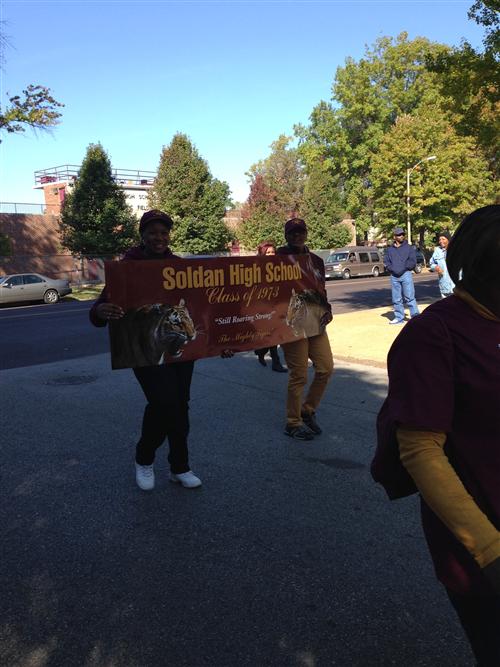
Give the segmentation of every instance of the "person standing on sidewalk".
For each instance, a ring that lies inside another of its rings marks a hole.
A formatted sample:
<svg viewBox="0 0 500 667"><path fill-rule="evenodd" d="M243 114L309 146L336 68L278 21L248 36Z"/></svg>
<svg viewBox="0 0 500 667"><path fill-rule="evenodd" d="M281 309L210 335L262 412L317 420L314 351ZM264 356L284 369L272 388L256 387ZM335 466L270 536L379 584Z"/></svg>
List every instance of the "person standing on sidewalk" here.
<svg viewBox="0 0 500 667"><path fill-rule="evenodd" d="M455 285L451 279L447 267L446 260L447 250L451 236L448 231L443 231L438 234L438 245L435 249L429 263L429 270L438 274L439 288L442 298L445 298L453 293Z"/></svg>
<svg viewBox="0 0 500 667"><path fill-rule="evenodd" d="M272 361L272 370L277 372L284 373L288 372L286 368L281 363L278 351L278 346L272 346L268 348L261 348L254 351L258 358L259 363L263 366L266 366L265 356L269 351ZM257 248L257 255L262 256L274 256L276 253L276 245L271 241L263 241Z"/></svg>
<svg viewBox="0 0 500 667"><path fill-rule="evenodd" d="M416 265L416 250L414 246L409 245L405 238L404 228L399 227L394 228L394 241L393 245L388 247L384 255L384 264L391 277L392 299L395 317L388 323L394 325L403 324L405 315L405 304L409 309L411 318L419 315L419 311L415 298L415 290L413 280L412 271Z"/></svg>
<svg viewBox="0 0 500 667"><path fill-rule="evenodd" d="M316 420L315 414L333 371L334 366L330 344L325 330L318 335L282 345L289 372L287 399L287 421L284 434L299 440L312 440L314 436L321 434L322 430ZM307 235L307 227L305 221L299 218L292 218L286 222L284 231L287 245L277 249L277 254L290 255L309 254L309 250L306 245ZM317 255L310 253L314 267L323 278L323 287L325 302L330 310L322 316L320 324L324 328L332 320L331 307L328 303L325 282L325 270L323 260ZM308 363L309 358L314 363L314 379L303 401L303 392L307 383Z"/></svg>
<svg viewBox="0 0 500 667"><path fill-rule="evenodd" d="M194 365L193 360L155 366L143 367L132 369L147 399L143 420L141 437L136 447L135 469L137 486L144 491L152 490L155 484L154 463L156 450L168 439L169 447L170 481L179 483L186 488L195 488L201 486L201 481L190 469L188 458L189 409L190 389ZM169 259L175 257L169 247L170 233L174 221L163 211L151 210L143 214L139 226L142 243L126 252L123 261ZM90 320L96 327L103 327L111 320L119 320L125 313L121 307L108 301L107 291L105 287L90 311Z"/></svg>
<svg viewBox="0 0 500 667"><path fill-rule="evenodd" d="M420 493L423 528L438 578L444 586L468 638L479 667L499 667L500 660L500 205L490 205L477 210L464 219L449 244L447 262L451 278L457 285L452 296L434 303L403 329L392 346L388 356L389 390L387 404L390 417L397 429L400 458Z"/></svg>

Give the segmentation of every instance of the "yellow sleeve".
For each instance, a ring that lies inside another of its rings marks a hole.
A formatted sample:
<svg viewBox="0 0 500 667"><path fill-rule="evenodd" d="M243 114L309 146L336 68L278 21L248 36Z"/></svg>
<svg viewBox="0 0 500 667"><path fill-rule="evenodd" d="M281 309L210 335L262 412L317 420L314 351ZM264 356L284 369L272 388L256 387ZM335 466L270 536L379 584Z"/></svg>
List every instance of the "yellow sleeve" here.
<svg viewBox="0 0 500 667"><path fill-rule="evenodd" d="M422 497L432 510L471 554L482 569L500 557L500 533L480 509L465 488L449 461L444 451L446 434L434 432L409 430L402 427L397 430L401 461L413 479Z"/></svg>

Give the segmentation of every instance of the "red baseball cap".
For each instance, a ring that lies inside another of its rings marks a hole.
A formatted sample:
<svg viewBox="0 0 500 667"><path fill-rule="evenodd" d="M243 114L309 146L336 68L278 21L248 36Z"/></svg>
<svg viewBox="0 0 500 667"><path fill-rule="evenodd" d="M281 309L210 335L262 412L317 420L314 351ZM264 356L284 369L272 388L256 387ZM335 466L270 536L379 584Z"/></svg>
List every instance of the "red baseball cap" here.
<svg viewBox="0 0 500 667"><path fill-rule="evenodd" d="M299 218L293 218L288 220L285 224L285 236L290 232L298 229L307 232L307 228L306 224L304 220Z"/></svg>
<svg viewBox="0 0 500 667"><path fill-rule="evenodd" d="M173 225L173 221L170 216L163 212L159 210L154 209L148 211L143 214L140 220L139 227L139 232L142 234L147 225L153 222L160 222L164 224L169 229L171 229Z"/></svg>

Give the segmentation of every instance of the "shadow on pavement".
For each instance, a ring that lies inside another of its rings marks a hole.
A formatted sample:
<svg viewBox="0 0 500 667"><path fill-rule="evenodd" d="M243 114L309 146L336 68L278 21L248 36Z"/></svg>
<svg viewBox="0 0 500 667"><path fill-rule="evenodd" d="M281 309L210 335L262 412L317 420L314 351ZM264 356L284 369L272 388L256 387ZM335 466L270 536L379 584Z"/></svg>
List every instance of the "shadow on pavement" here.
<svg viewBox="0 0 500 667"><path fill-rule="evenodd" d="M133 457L144 401L129 371L110 372L108 355L4 371L4 409L10 417L3 430L1 504L2 545L0 615L0 664L45 667L285 666L376 665L463 667L471 662L461 631L434 576L419 525L417 498L390 503L370 479L369 465L374 445L374 420L387 384L384 370L340 364L317 415L325 434L311 443L296 442L283 435L286 376L261 367L251 352L228 360L214 359L197 362L193 384L191 452L193 470L203 478L203 487L192 492L168 483L164 449L157 457L157 488L151 494L138 491L133 480Z"/></svg>

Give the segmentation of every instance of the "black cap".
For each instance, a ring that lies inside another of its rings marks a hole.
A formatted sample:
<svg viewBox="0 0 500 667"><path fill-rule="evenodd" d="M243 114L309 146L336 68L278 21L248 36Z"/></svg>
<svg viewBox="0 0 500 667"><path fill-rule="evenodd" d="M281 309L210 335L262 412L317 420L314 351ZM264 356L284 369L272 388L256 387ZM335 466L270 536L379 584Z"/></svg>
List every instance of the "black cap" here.
<svg viewBox="0 0 500 667"><path fill-rule="evenodd" d="M159 210L154 209L144 213L140 219L139 228L139 232L142 234L147 225L153 222L160 222L164 224L168 229L171 229L173 225L173 220L165 213Z"/></svg>

